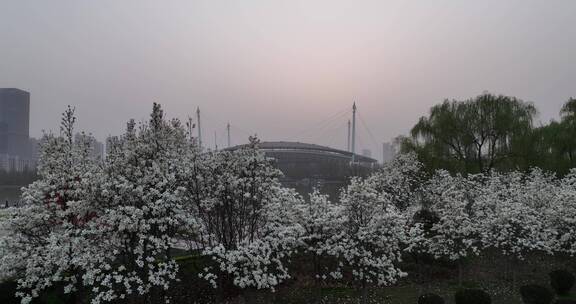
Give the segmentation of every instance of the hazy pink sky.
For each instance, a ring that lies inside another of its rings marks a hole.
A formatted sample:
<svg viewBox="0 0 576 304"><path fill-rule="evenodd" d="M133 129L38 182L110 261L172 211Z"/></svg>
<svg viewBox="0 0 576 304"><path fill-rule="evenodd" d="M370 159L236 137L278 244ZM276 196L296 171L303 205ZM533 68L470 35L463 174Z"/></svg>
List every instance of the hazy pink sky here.
<svg viewBox="0 0 576 304"><path fill-rule="evenodd" d="M80 128L92 132L102 140L107 134L119 134L128 118L146 119L153 101L162 103L168 115L184 118L200 106L205 115L205 137L212 146L214 129L218 131L220 145L224 144L224 125L229 120L233 126L233 142L238 143L248 137L244 131L257 133L265 140L301 140L345 148L345 117L340 118L320 131L313 126L357 101L361 115L373 133L374 139L360 126L360 149L369 146L378 157L378 143L408 132L411 126L435 104L446 98L464 98L476 96L484 91L512 95L537 104L544 122L555 117L563 102L576 94L576 1L505 0L477 1L444 1L440 0L400 1L234 1L56 0L52 1L0 0L0 87L17 87L31 91L31 134L38 137L43 129L57 130L60 114L67 104L76 105Z"/></svg>

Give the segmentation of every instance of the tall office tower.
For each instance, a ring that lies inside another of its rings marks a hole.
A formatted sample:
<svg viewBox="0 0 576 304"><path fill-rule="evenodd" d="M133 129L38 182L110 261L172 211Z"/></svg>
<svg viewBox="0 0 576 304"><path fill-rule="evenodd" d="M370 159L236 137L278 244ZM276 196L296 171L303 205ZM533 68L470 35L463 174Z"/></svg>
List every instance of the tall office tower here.
<svg viewBox="0 0 576 304"><path fill-rule="evenodd" d="M389 162L389 161L393 160L396 154L394 147L391 143L387 142L384 142L383 145L383 163Z"/></svg>
<svg viewBox="0 0 576 304"><path fill-rule="evenodd" d="M15 156L26 159L30 158L29 129L30 94L23 90L12 88L0 88L0 154Z"/></svg>

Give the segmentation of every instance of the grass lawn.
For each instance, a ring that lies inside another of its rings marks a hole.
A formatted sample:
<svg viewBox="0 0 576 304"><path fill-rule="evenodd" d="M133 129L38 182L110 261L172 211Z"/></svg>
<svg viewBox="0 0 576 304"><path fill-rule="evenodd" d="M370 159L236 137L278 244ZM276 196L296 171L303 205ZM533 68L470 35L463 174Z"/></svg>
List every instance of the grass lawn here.
<svg viewBox="0 0 576 304"><path fill-rule="evenodd" d="M267 303L290 304L318 303L327 304L331 303L338 304L346 304L357 303L360 296L359 291L352 288L342 287L328 287L320 289L308 288L287 288L281 289L274 294L261 292L257 292L245 296L245 303L263 304ZM431 292L441 295L448 304L454 304L454 294L459 288L455 282L449 281L443 281L424 285L416 284L370 289L368 303L379 304L416 304L418 299L419 295ZM466 282L463 287L472 288L481 288L487 291L492 295L492 304L523 304L518 293L513 291L511 284L483 284L470 282ZM242 301L237 299L229 303L238 303ZM576 300L576 296L569 297ZM313 299L321 299L316 302Z"/></svg>
<svg viewBox="0 0 576 304"><path fill-rule="evenodd" d="M565 257L552 257L540 254L533 255L513 267L507 260L497 253L489 253L482 257L473 259L466 264L462 288L482 289L490 294L493 304L523 304L519 294L520 285L537 284L551 289L548 274L551 270L564 269L576 274L576 264L573 258ZM458 284L457 277L457 269L446 265L436 265L428 268L414 264L406 265L409 276L401 281L397 286L371 288L368 293L369 303L377 304L416 304L419 296L426 293L435 293L443 297L447 304L454 304L454 294L461 288ZM282 304L329 303L340 304L359 303L360 292L353 288L342 285L325 285L319 288L314 286L313 280L301 278L279 287L275 293L260 291L244 292L244 296L229 301L228 303L249 303L260 304L275 303ZM514 267L517 279L515 288L512 283L512 269ZM572 290L572 299L576 300L576 290Z"/></svg>

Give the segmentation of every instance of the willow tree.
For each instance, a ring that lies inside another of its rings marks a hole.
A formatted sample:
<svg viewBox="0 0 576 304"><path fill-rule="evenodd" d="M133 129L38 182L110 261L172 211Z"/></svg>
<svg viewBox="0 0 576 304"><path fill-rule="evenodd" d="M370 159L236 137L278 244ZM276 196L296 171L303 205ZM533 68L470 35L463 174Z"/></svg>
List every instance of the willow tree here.
<svg viewBox="0 0 576 304"><path fill-rule="evenodd" d="M576 167L576 99L572 98L565 103L560 112L560 121L552 121L548 124L535 129L532 135L527 138L525 151L531 156L527 160L530 165L553 171L561 175L569 173L570 169Z"/></svg>
<svg viewBox="0 0 576 304"><path fill-rule="evenodd" d="M565 144L566 146L565 155L568 159L571 166L576 165L576 98L570 98L563 106L560 113L561 117L561 124L563 124L565 133L566 140Z"/></svg>
<svg viewBox="0 0 576 304"><path fill-rule="evenodd" d="M486 93L474 98L462 101L446 100L442 103L432 107L428 116L421 118L411 131L411 137L402 140L402 147L404 151L409 150L415 151L430 169L446 168L452 171L468 173L473 172L487 172L495 168L514 168L519 159L524 158L523 149L519 148L526 137L531 131L537 111L533 104L509 96L495 95Z"/></svg>

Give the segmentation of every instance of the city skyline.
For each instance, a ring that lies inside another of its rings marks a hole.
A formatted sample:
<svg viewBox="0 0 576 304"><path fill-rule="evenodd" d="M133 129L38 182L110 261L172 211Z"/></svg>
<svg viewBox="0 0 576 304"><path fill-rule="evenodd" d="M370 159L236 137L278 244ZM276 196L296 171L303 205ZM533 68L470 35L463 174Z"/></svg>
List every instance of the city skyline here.
<svg viewBox="0 0 576 304"><path fill-rule="evenodd" d="M2 2L0 13L0 87L17 87L32 92L31 136L39 137L43 130L57 131L60 114L69 104L75 107L78 115L78 129L93 133L100 140L122 132L128 119L145 120L153 102L161 102L168 116L186 121L199 106L205 115L204 132L210 146L216 130L222 147L225 142L224 130L228 122L242 130L233 131L233 142L245 141L249 133L256 133L264 140L312 141L297 134L357 102L360 112L378 142L357 147L380 151L382 143L409 132L411 126L433 106L446 98L462 99L471 98L485 91L514 96L534 103L541 112L538 119L544 123L556 117L562 104L574 94L573 85L576 81L575 42L576 30L572 24L576 2L558 1L553 5L539 1L518 1L512 0L465 3L417 1L409 3L402 1L368 2L358 5L343 1L294 1L287 3L271 3L264 1L217 3L210 1L176 1L167 6L149 1L100 1L96 3L69 1L38 3L23 1ZM346 148L346 133L341 131L336 146Z"/></svg>
<svg viewBox="0 0 576 304"><path fill-rule="evenodd" d="M361 304L383 303L464 304L576 303L576 53L576 0L410 0L97 0L0 0L0 303L184 304L245 303L303 304L320 303Z"/></svg>

